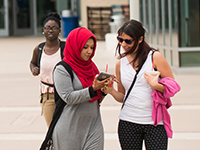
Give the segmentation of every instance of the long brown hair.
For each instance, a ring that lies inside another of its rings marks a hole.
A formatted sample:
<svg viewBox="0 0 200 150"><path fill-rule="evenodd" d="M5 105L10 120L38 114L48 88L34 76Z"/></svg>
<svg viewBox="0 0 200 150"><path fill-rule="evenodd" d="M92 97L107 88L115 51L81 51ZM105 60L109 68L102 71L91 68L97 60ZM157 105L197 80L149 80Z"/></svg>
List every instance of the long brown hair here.
<svg viewBox="0 0 200 150"><path fill-rule="evenodd" d="M135 67L141 68L146 59L149 52L152 48L146 43L144 39L145 39L145 29L143 27L142 23L139 22L135 20L130 20L123 24L124 25L120 27L118 31L118 36L122 35L124 33L128 35L134 39L134 44L130 51L125 52L121 54L121 46L119 42L116 49L116 52L118 52L120 58L124 57L129 54L136 53L136 57L130 62L134 64L132 65L135 66L135 63L138 59L138 65ZM138 45L139 39L143 36L143 41ZM138 48L136 52L137 45L138 46Z"/></svg>

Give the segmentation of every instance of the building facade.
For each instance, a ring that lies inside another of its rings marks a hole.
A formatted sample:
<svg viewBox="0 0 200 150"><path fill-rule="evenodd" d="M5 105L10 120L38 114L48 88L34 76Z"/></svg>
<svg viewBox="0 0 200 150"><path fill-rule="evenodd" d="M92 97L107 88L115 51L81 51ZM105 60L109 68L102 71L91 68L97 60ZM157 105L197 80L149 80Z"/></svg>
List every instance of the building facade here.
<svg viewBox="0 0 200 150"><path fill-rule="evenodd" d="M107 0L95 0L97 1L89 0L0 0L0 36L13 36L36 35L41 35L42 33L43 22L45 15L49 12L57 11L61 16L62 10L71 9L73 15L77 15L80 21L80 25L87 27L87 14L86 10L87 6L96 7L100 6L103 7L118 4L125 4L129 3L130 9L130 18L136 19L141 21L147 31L145 37L148 43L152 46L160 50L163 54L171 66L175 68L200 68L200 0L127 0L123 1L119 0L112 0L108 2Z"/></svg>
<svg viewBox="0 0 200 150"><path fill-rule="evenodd" d="M15 36L34 35L38 35L42 33L43 22L46 14L50 12L58 12L61 16L62 10L64 10L74 8L74 2L76 2L76 5L78 0L1 0L0 3L0 36Z"/></svg>
<svg viewBox="0 0 200 150"><path fill-rule="evenodd" d="M65 10L71 10L71 15L73 15L78 16L80 23L81 26L87 27L87 8L88 6L95 7L104 7L113 5L126 4L128 3L128 0L120 1L122 0L109 0L111 1L103 0L49 0L0 0L0 37L5 36L16 36L33 35L37 35L35 36L42 34L42 30L44 18L47 13L51 12L55 12L55 11L62 16L62 11Z"/></svg>
<svg viewBox="0 0 200 150"><path fill-rule="evenodd" d="M173 68L185 68L189 67L198 69L200 66L200 0L138 0L139 8L139 19L143 24L146 29L146 39L151 46L156 48L160 50ZM132 0L130 5L134 5L132 4L136 1Z"/></svg>

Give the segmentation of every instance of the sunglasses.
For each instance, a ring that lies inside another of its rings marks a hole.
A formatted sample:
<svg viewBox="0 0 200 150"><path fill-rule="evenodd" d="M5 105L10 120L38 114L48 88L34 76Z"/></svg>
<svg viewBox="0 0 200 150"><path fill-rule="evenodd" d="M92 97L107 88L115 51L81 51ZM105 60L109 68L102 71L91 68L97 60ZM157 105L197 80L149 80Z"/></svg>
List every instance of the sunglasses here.
<svg viewBox="0 0 200 150"><path fill-rule="evenodd" d="M134 40L135 39L125 39L121 38L118 36L117 35L117 39L121 44L124 40L125 42L125 43L130 45L130 43L131 45Z"/></svg>

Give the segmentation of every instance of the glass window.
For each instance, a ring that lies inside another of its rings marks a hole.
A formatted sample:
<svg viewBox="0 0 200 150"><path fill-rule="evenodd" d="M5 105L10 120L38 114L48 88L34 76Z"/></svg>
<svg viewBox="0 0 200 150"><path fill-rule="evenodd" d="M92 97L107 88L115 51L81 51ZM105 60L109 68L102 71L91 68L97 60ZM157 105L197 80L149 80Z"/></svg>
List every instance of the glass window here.
<svg viewBox="0 0 200 150"><path fill-rule="evenodd" d="M139 6L140 10L139 8L140 14L140 21L143 22L144 22L144 18L143 9L143 1L141 0L139 2Z"/></svg>
<svg viewBox="0 0 200 150"><path fill-rule="evenodd" d="M159 19L160 17L159 22L159 45L164 45L164 41L163 36L164 36L163 31L163 21L164 17L162 17L164 10L162 12L162 0L159 0L158 4L159 8Z"/></svg>
<svg viewBox="0 0 200 150"><path fill-rule="evenodd" d="M179 15L180 13L179 21L179 25L180 27L179 32L179 46L182 47L192 47L190 46L196 47L200 46L200 1L198 0L179 0Z"/></svg>
<svg viewBox="0 0 200 150"><path fill-rule="evenodd" d="M165 0L164 4L165 10L165 18L164 16L165 20L165 26L164 24L165 28L165 45L170 46L170 42L169 27L169 13L168 0Z"/></svg>
<svg viewBox="0 0 200 150"><path fill-rule="evenodd" d="M17 9L16 7L17 11L17 28L21 29L26 28L30 28L30 18L29 20L30 16L30 1L28 0L17 0Z"/></svg>
<svg viewBox="0 0 200 150"><path fill-rule="evenodd" d="M38 33L42 33L43 26L43 22L44 20L46 15L50 12L56 12L56 4L55 0L37 0L37 25Z"/></svg>
<svg viewBox="0 0 200 150"><path fill-rule="evenodd" d="M200 52L198 51L195 51L191 52L179 52L180 67L199 67L200 65L200 58L199 60L200 56Z"/></svg>
<svg viewBox="0 0 200 150"><path fill-rule="evenodd" d="M152 21L151 19L152 25L151 24L152 28L152 38L154 39L151 39L152 43L156 45L158 44L158 39L157 34L156 30L157 32L156 28L157 30L156 23L156 18L157 20L156 15L156 6L155 1L152 1L151 4L151 10L152 10L151 14L152 18L151 17Z"/></svg>
<svg viewBox="0 0 200 150"><path fill-rule="evenodd" d="M149 26L149 13L148 4L148 0L141 0L140 3L140 20L143 24L144 27L146 31L145 38L146 41L149 42L149 32L150 34L149 29L150 31Z"/></svg>
<svg viewBox="0 0 200 150"><path fill-rule="evenodd" d="M149 18L149 1L148 0L144 0L145 8L144 7L145 11L145 16L146 16L145 20L146 18L145 23L146 21L145 27L146 31L145 40L148 42L150 42L149 38L150 40L150 31Z"/></svg>
<svg viewBox="0 0 200 150"><path fill-rule="evenodd" d="M0 2L0 29L4 29L5 28L4 15L4 1L2 0Z"/></svg>
<svg viewBox="0 0 200 150"><path fill-rule="evenodd" d="M172 39L172 47L176 47L177 49L178 45L178 35L177 22L178 24L177 18L178 14L177 16L177 0L173 0L171 1L171 5L172 17L171 15L172 19L172 37L171 35Z"/></svg>

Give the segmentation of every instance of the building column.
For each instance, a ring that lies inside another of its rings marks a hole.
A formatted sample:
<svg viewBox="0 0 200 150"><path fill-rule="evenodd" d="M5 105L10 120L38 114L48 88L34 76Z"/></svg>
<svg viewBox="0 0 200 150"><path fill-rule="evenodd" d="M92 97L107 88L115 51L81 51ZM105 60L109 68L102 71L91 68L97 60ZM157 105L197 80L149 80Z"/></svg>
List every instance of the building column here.
<svg viewBox="0 0 200 150"><path fill-rule="evenodd" d="M129 4L130 10L129 8L130 12L130 19L132 19L140 21L140 17L139 4L139 0L129 0Z"/></svg>

